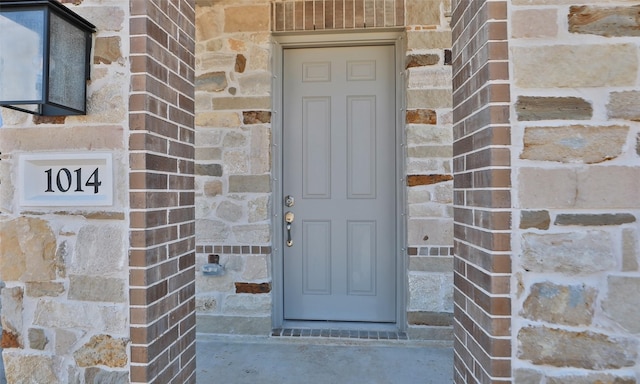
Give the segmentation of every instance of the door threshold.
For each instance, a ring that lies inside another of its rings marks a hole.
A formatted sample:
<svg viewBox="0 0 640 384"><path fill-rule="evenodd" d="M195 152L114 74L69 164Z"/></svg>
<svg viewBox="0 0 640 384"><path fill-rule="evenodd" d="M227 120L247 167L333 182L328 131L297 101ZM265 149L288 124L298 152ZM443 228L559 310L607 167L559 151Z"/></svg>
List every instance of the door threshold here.
<svg viewBox="0 0 640 384"><path fill-rule="evenodd" d="M392 323L370 323L348 322L305 321L286 321L281 328L272 329L271 337L308 337L331 338L373 340L409 340L406 332L399 331L397 325Z"/></svg>
<svg viewBox="0 0 640 384"><path fill-rule="evenodd" d="M359 322L357 321L323 321L301 320L285 320L283 323L282 328L320 329L352 330L363 330L386 331L398 331L398 327L396 323Z"/></svg>

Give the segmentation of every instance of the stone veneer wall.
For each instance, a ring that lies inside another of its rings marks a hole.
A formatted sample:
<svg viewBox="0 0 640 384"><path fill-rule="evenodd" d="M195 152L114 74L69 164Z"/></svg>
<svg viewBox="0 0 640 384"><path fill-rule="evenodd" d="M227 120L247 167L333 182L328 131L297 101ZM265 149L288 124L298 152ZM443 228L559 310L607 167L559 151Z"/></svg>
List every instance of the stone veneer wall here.
<svg viewBox="0 0 640 384"><path fill-rule="evenodd" d="M512 156L514 188L512 310L513 357L514 383L637 383L640 379L640 271L639 267L640 207L640 101L638 18L639 6L623 1L609 1L597 7L594 1L513 0L510 9L509 45L512 62Z"/></svg>
<svg viewBox="0 0 640 384"><path fill-rule="evenodd" d="M161 0L145 1L131 0L130 38L131 52L131 94L129 98L130 135L129 139L130 161L130 250L131 382L148 383L195 383L195 281L194 150L195 132L194 128L195 4L193 0Z"/></svg>
<svg viewBox="0 0 640 384"><path fill-rule="evenodd" d="M405 70L406 114L405 118L406 156L408 255L409 259L408 276L407 315L409 337L417 338L451 340L453 311L453 218L452 133L452 120L451 17L451 1L434 1L414 0L406 2L406 37L407 45Z"/></svg>
<svg viewBox="0 0 640 384"><path fill-rule="evenodd" d="M509 122L510 109L509 72L507 42L507 1L455 1L452 24L454 40L453 55L454 149L455 270L454 379L455 383L511 383L511 299L510 295L511 251L510 235L511 221L510 131Z"/></svg>
<svg viewBox="0 0 640 384"><path fill-rule="evenodd" d="M196 207L197 271L196 278L198 322L198 330L202 332L254 333L269 334L271 329L270 222L270 136L271 102L270 41L270 4L265 1L198 1L196 8ZM201 266L215 253L226 270L224 275L219 277L203 276ZM242 284L236 289L236 283L250 283L251 285Z"/></svg>
<svg viewBox="0 0 640 384"><path fill-rule="evenodd" d="M193 1L65 0L72 9L96 25L91 79L88 90L88 111L86 116L53 118L38 117L2 109L4 126L0 130L0 198L0 278L7 284L2 293L3 354L8 382L21 382L26 378L42 383L99 382L195 383L195 297L194 146L194 30L195 6ZM106 208L18 207L18 158L23 153L52 152L76 153L88 151L112 152L114 161L114 205Z"/></svg>
<svg viewBox="0 0 640 384"><path fill-rule="evenodd" d="M128 216L128 175L129 163L126 145L128 126L127 102L130 80L128 57L129 45L129 1L86 0L82 2L67 0L71 9L96 25L88 98L88 112L86 116L51 118L38 117L2 108L3 125L0 131L0 277L7 285L2 291L2 349L8 383L30 382L51 383L128 382L130 363L129 321ZM89 151L107 152L113 154L114 182L114 204L109 207L19 207L19 195L24 192L18 186L18 162L21 155L50 152L85 153Z"/></svg>
<svg viewBox="0 0 640 384"><path fill-rule="evenodd" d="M252 0L226 1L198 0L196 10L196 181L197 294L198 330L204 332L269 334L271 327L272 286L271 263L273 241L271 237L271 144L272 30L317 30L362 29L367 20L376 20L366 25L381 27L398 26L406 28L407 53L405 70L407 107L406 122L407 154L409 291L407 307L411 336L428 338L451 338L453 269L452 181L451 158L452 135L450 50L451 40L449 21L451 3L447 0L411 0L404 2L393 1L377 2L377 10L385 9L387 17L376 16L372 1L357 1L356 11L346 8L352 2L315 1L316 10L322 10L323 17L314 24L300 21L301 2ZM205 276L199 271L202 265L215 259L216 254L227 272L222 276ZM306 9L312 9L313 2L306 2Z"/></svg>

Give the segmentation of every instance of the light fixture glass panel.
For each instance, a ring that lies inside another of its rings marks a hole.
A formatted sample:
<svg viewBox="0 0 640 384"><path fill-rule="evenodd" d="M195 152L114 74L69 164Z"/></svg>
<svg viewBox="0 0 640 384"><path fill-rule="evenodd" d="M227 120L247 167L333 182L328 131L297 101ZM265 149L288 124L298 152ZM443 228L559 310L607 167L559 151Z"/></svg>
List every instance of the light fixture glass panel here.
<svg viewBox="0 0 640 384"><path fill-rule="evenodd" d="M43 101L43 64L44 30L45 10L31 10L29 11L0 12L0 53L0 100L19 102L30 101L39 102Z"/></svg>
<svg viewBox="0 0 640 384"><path fill-rule="evenodd" d="M49 102L64 105L69 108L84 110L86 86L85 70L86 62L86 33L75 26L66 22L58 15L51 13L50 20L50 53L49 76Z"/></svg>

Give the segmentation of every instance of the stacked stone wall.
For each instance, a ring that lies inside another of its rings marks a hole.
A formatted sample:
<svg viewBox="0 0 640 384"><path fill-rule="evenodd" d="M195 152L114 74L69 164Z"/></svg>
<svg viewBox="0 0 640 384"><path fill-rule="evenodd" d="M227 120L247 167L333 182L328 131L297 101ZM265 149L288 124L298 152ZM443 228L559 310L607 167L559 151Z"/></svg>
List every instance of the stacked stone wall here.
<svg viewBox="0 0 640 384"><path fill-rule="evenodd" d="M406 103L405 130L407 146L406 153L409 270L408 275L408 320L410 336L433 339L451 339L453 311L453 228L452 122L451 32L450 27L451 1L406 1L406 33L407 47L405 64L406 86Z"/></svg>
<svg viewBox="0 0 640 384"><path fill-rule="evenodd" d="M514 383L636 383L640 378L639 338L640 278L639 262L640 210L640 153L638 149L640 106L638 68L638 6L625 1L594 2L514 0L510 9L510 42L512 62L512 122L514 195L513 240L513 361Z"/></svg>
<svg viewBox="0 0 640 384"><path fill-rule="evenodd" d="M271 195L271 61L270 4L266 1L229 2L199 3L196 9L196 187L197 289L198 331L249 334L254 333L269 334L271 327L271 299L270 288L249 292L236 287L237 282L258 286L271 283L270 263L271 257L270 199ZM202 265L217 260L224 268L223 276L208 276L201 273Z"/></svg>
<svg viewBox="0 0 640 384"><path fill-rule="evenodd" d="M273 299L271 292L272 228L272 130L271 119L273 70L271 63L273 51L271 44L273 31L359 29L363 31L387 27L405 27L406 48L404 92L407 100L406 123L407 154L405 167L408 198L408 298L407 307L409 324L415 337L451 338L453 253L451 149L452 137L450 46L450 1L435 0L387 1L358 1L354 10L347 9L347 2L333 1L302 2L245 0L216 2L202 1L197 2L196 101L196 163L197 269L215 259L225 268L224 276L206 276L199 272L197 278L197 301L199 329L204 332L256 333L266 334L270 331ZM298 19L311 20L295 10L308 9L322 10L322 23L306 24Z"/></svg>
<svg viewBox="0 0 640 384"><path fill-rule="evenodd" d="M127 103L129 89L128 44L128 1L109 1L88 0L81 2L64 1L74 11L96 25L87 104L87 116L45 118L1 108L3 125L0 130L0 278L6 285L1 294L2 348L7 381L11 383L27 382L52 383L128 382L130 361L129 325L128 223L126 214L128 204L127 185L128 161L125 136L128 128ZM113 205L109 207L28 207L19 205L20 196L26 192L19 187L19 159L23 154L74 153L104 152L112 154L114 175Z"/></svg>

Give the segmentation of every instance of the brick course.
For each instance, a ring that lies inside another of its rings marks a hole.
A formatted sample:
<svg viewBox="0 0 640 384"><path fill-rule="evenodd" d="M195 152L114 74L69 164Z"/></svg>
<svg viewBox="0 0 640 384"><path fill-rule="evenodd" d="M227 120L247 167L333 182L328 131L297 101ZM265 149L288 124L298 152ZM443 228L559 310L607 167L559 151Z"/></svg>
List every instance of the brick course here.
<svg viewBox="0 0 640 384"><path fill-rule="evenodd" d="M397 0L388 1L384 3L379 0L358 0L354 1L342 0L325 0L315 1L287 0L272 3L272 21L274 31L314 30L333 29L376 28L399 26L404 26L404 2ZM439 21L439 12L431 19ZM422 7L422 9L437 9L437 7ZM438 6L440 1L436 1Z"/></svg>

